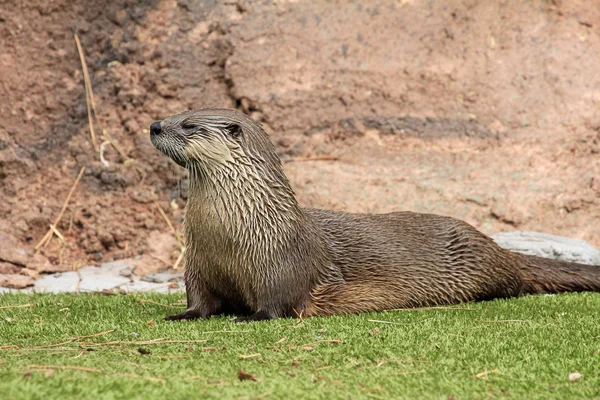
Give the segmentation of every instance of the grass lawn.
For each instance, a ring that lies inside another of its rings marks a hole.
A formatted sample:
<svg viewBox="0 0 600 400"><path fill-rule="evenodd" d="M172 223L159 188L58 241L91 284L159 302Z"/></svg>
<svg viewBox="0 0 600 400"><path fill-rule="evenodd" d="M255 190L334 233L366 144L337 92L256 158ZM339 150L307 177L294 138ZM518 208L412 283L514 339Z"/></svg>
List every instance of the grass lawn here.
<svg viewBox="0 0 600 400"><path fill-rule="evenodd" d="M161 317L182 307L182 295L4 295L0 296L0 399L104 398L184 399L209 398L372 398L376 399L407 398L443 399L486 398L568 399L600 397L600 294L586 293L551 296L536 296L471 304L445 309L383 312L354 316L307 319L303 321L288 319L237 325L225 316L204 321L164 322ZM570 382L568 377L571 372L581 372L582 379Z"/></svg>

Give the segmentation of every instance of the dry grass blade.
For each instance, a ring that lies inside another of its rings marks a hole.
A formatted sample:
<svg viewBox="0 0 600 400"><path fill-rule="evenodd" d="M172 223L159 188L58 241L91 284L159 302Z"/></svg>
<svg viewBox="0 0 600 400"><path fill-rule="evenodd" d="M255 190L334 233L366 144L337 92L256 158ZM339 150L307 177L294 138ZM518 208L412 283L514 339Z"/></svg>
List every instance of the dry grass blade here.
<svg viewBox="0 0 600 400"><path fill-rule="evenodd" d="M494 369L492 370L486 370L472 376L471 377L471 378L475 378L487 380L489 374L498 374L500 371L498 369Z"/></svg>
<svg viewBox="0 0 600 400"><path fill-rule="evenodd" d="M29 304L16 305L10 306L1 306L0 309L4 309L21 308L34 307L35 305L36 304L31 304L27 303Z"/></svg>
<svg viewBox="0 0 600 400"><path fill-rule="evenodd" d="M481 322L490 323L528 323L532 321L527 320L485 320Z"/></svg>
<svg viewBox="0 0 600 400"><path fill-rule="evenodd" d="M112 138L112 137L108 132L107 130L103 129L102 130L103 135L112 146L120 155L123 159L125 165L129 165L135 161L134 159L129 158L127 154L118 144L116 140Z"/></svg>
<svg viewBox="0 0 600 400"><path fill-rule="evenodd" d="M107 145L111 143L107 140L102 143L101 143L99 152L100 160L105 167L109 167L110 165L108 161L104 158L104 154L106 146Z"/></svg>
<svg viewBox="0 0 600 400"><path fill-rule="evenodd" d="M399 322L386 321L382 320L370 320L372 319L367 320L368 322L381 323L385 324L402 325L412 325L424 322L424 321L432 319L433 317L429 318L425 318L419 321L403 323Z"/></svg>
<svg viewBox="0 0 600 400"><path fill-rule="evenodd" d="M336 156L316 156L314 157L303 157L291 158L284 161L287 162L299 162L318 161L336 161L341 160L341 158Z"/></svg>
<svg viewBox="0 0 600 400"><path fill-rule="evenodd" d="M163 359L188 359L193 358L190 356L179 356L161 355L153 355L153 357Z"/></svg>
<svg viewBox="0 0 600 400"><path fill-rule="evenodd" d="M89 342L80 342L79 344L83 346L93 346L116 345L144 345L163 344L186 343L205 343L209 341L208 339L196 340L177 340L157 339L152 340L144 341L115 341L99 343Z"/></svg>
<svg viewBox="0 0 600 400"><path fill-rule="evenodd" d="M280 339L276 342L275 341L276 346L278 344L280 344L287 340L287 337L284 337Z"/></svg>
<svg viewBox="0 0 600 400"><path fill-rule="evenodd" d="M123 159L124 163L128 165L135 160L130 159L108 132L103 128L98 115L88 68L83 50L77 32L74 36L80 59L84 78L84 82L86 93L86 101L90 133L93 147L96 152L100 151L100 156L101 160L105 166L108 166L108 162L103 158L103 144L99 150L96 138L94 127L94 119L100 128L102 134Z"/></svg>
<svg viewBox="0 0 600 400"><path fill-rule="evenodd" d="M61 352L68 351L74 351L78 352L82 350L77 348L56 347L49 347L47 348L23 348L19 350L22 351L52 351L55 353L48 353L48 355L53 354L60 354Z"/></svg>
<svg viewBox="0 0 600 400"><path fill-rule="evenodd" d="M150 300L138 299L137 302L151 304L165 307L179 309L185 308L185 305L178 306L167 304L165 304L158 302Z"/></svg>
<svg viewBox="0 0 600 400"><path fill-rule="evenodd" d="M182 247L182 248L178 257L176 261L173 265L173 269L178 269L179 265L183 259L185 251L185 247Z"/></svg>
<svg viewBox="0 0 600 400"><path fill-rule="evenodd" d="M158 202L155 202L155 205L158 210L175 236L180 246L180 249L182 253L184 250L184 244L183 240L179 234L174 227L172 223Z"/></svg>
<svg viewBox="0 0 600 400"><path fill-rule="evenodd" d="M442 306L435 306L434 307L430 307L408 308L401 308L391 309L388 311L417 311L438 310L448 310L469 311L476 311L481 309L474 308L454 307L450 306L446 307Z"/></svg>
<svg viewBox="0 0 600 400"><path fill-rule="evenodd" d="M89 372L102 373L102 371L98 369L86 367L72 366L62 366L42 365L31 365L27 367L28 369L43 370L72 370Z"/></svg>
<svg viewBox="0 0 600 400"><path fill-rule="evenodd" d="M86 101L89 125L92 144L95 151L99 151L98 145L96 139L93 121L92 108L92 103L95 109L95 105L93 101L93 94L91 86L91 81L89 77L89 73L85 59L82 47L77 33L75 33L74 37L78 51L82 68L84 78L84 82L86 93Z"/></svg>
<svg viewBox="0 0 600 400"><path fill-rule="evenodd" d="M252 358L261 357L261 353L253 353L255 354L239 355L237 356L241 359L248 359Z"/></svg>
<svg viewBox="0 0 600 400"><path fill-rule="evenodd" d="M78 355L74 357L71 357L74 359L79 358L85 354L85 350L80 350Z"/></svg>
<svg viewBox="0 0 600 400"><path fill-rule="evenodd" d="M85 167L82 167L74 183L69 192L65 201L59 214L52 225L52 226L56 227L62 218L64 213L73 194L85 171ZM46 234L38 244L36 245L35 250L37 251L48 242L54 232L51 227Z"/></svg>
<svg viewBox="0 0 600 400"><path fill-rule="evenodd" d="M118 330L117 328L113 328L113 329L105 331L104 331L90 335L82 336L77 336L75 339L79 340L80 339L88 338L93 337L97 337L112 333L116 332Z"/></svg>
<svg viewBox="0 0 600 400"><path fill-rule="evenodd" d="M336 344L340 344L344 342L341 340L320 340L318 341L317 341L303 345L304 346L312 346L318 344L327 343Z"/></svg>
<svg viewBox="0 0 600 400"><path fill-rule="evenodd" d="M62 243L65 243L65 239L63 235L59 232L55 226L51 224L52 225L49 225L50 228L53 232L59 239Z"/></svg>

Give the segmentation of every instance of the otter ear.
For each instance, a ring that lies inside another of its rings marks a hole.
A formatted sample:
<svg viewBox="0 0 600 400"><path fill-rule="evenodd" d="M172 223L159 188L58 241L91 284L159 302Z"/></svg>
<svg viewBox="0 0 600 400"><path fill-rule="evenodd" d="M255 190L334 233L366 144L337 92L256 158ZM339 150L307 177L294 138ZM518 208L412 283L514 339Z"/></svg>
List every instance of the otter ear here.
<svg viewBox="0 0 600 400"><path fill-rule="evenodd" d="M242 126L236 123L230 123L226 128L228 132L232 137L236 138L240 136L243 132Z"/></svg>

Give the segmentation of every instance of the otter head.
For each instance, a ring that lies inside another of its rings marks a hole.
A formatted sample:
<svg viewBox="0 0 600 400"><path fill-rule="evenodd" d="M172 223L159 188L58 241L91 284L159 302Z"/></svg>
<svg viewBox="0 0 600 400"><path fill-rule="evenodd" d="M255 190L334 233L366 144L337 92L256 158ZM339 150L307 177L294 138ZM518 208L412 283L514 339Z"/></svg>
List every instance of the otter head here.
<svg viewBox="0 0 600 400"><path fill-rule="evenodd" d="M197 111L184 112L153 123L150 128L150 134L151 140L155 147L168 156L181 166L191 168L195 163L207 168L219 168L240 157L249 156L244 150L247 143L260 142L270 142L258 124L243 114L232 110L205 109Z"/></svg>
<svg viewBox="0 0 600 400"><path fill-rule="evenodd" d="M220 184L229 181L235 181L232 187L239 188L259 185L268 188L268 192L276 192L282 189L288 193L292 193L273 145L268 136L259 124L244 114L235 110L221 109L203 109L196 111L184 112L153 123L150 128L151 140L155 147L180 165L188 169L191 175L201 179L191 179L195 182L208 178Z"/></svg>

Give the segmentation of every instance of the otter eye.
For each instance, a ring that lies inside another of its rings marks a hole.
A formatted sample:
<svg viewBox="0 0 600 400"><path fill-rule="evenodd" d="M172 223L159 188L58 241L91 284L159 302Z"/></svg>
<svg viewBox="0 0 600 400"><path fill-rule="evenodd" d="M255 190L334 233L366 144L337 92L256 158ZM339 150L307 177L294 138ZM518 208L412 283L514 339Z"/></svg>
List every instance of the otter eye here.
<svg viewBox="0 0 600 400"><path fill-rule="evenodd" d="M185 130L195 130L199 127L197 125L191 122L185 122L182 124L182 128Z"/></svg>
<svg viewBox="0 0 600 400"><path fill-rule="evenodd" d="M231 136L235 138L239 137L243 132L243 131L242 127L239 124L233 123L229 125L228 125L226 129Z"/></svg>

